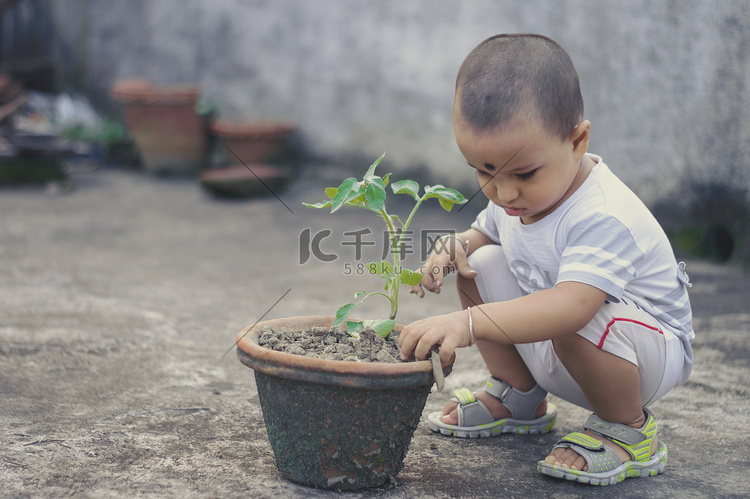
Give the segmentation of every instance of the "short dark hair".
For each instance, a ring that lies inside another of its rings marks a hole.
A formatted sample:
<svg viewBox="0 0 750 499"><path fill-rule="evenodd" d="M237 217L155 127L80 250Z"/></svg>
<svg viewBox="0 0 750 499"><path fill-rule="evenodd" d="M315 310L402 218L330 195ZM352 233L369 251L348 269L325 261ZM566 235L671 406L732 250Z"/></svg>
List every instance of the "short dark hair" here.
<svg viewBox="0 0 750 499"><path fill-rule="evenodd" d="M550 135L566 140L583 117L583 104L577 72L568 54L559 44L544 36L532 34L504 34L491 37L481 43L468 55L459 69L456 85L456 96L462 117L466 124L477 132L503 128L515 117L527 116L541 119L542 125Z"/></svg>

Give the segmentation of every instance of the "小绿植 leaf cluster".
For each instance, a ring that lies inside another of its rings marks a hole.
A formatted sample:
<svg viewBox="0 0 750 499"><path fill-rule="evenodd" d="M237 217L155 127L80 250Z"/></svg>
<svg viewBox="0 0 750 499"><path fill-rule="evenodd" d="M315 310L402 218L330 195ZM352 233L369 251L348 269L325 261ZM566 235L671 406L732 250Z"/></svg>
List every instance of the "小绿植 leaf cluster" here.
<svg viewBox="0 0 750 499"><path fill-rule="evenodd" d="M421 281L422 273L401 267L403 239L415 214L422 203L429 199L437 199L443 209L450 212L454 205L467 203L465 197L456 190L439 185L425 186L421 196L419 183L412 180L403 180L390 183L391 173L381 176L375 175L375 170L384 158L384 153L369 167L361 181L351 177L346 179L337 187L331 187L324 189L328 200L316 203L303 203L309 207L319 209L330 208L332 214L344 206L360 207L374 212L386 222L393 260L367 263L367 269L371 274L380 275L385 281L384 290L371 292L363 291L356 293L354 302L346 304L338 309L333 325L341 326L345 323L349 334L356 336L363 329L370 328L383 337L387 337L395 326L395 320L398 310L399 289L401 284L411 286L416 285ZM380 295L386 298L390 304L389 318L384 320L346 321L352 310L372 295ZM405 221L386 210L387 187L394 193L411 196L416 203Z"/></svg>

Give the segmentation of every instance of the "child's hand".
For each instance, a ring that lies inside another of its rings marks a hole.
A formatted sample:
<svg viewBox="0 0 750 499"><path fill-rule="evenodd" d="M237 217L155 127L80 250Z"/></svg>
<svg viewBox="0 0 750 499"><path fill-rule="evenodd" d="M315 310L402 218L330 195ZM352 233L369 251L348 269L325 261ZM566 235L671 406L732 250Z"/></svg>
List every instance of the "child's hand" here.
<svg viewBox="0 0 750 499"><path fill-rule="evenodd" d="M445 275L449 274L452 269L456 269L461 276L472 279L478 274L470 266L467 260L467 246L461 243L457 236L447 236L437 240L434 248L421 270L424 275L420 283L410 287L410 293L415 294L421 298L425 295L424 289L439 294Z"/></svg>
<svg viewBox="0 0 750 499"><path fill-rule="evenodd" d="M403 360L407 360L414 351L415 360L423 360L427 358L433 345L439 345L440 360L447 363L457 348L470 346L470 334L466 310L427 318L412 323L404 327L399 336L399 346Z"/></svg>

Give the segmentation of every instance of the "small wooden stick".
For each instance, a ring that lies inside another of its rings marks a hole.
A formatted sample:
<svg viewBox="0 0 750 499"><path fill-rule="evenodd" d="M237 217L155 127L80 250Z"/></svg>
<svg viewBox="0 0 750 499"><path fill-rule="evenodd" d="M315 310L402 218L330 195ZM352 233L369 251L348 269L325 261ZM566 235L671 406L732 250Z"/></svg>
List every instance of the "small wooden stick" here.
<svg viewBox="0 0 750 499"><path fill-rule="evenodd" d="M444 381L445 381L440 358L439 353L434 349L431 354L431 359L433 371L433 375L439 392L442 392L444 387Z"/></svg>

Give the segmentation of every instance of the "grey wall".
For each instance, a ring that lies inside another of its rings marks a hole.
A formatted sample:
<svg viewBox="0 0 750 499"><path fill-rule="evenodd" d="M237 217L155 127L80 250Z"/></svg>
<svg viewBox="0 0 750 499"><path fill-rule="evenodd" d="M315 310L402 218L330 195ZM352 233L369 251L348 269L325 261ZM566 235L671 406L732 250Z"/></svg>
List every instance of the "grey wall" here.
<svg viewBox="0 0 750 499"><path fill-rule="evenodd" d="M207 98L220 103L224 117L292 120L301 127L306 143L315 154L336 159L354 155L372 159L387 150L389 167L396 172L419 165L427 166L432 179L457 187L473 185L473 178L454 145L451 121L452 96L455 74L464 56L482 39L500 32L538 32L552 37L565 46L579 69L588 119L593 123L591 151L603 155L607 163L649 203L674 194L679 182L712 179L747 186L750 131L747 84L750 68L750 10L744 0L531 0L527 1L441 0L53 0L58 21L58 53L67 56L68 66L63 75L64 83L88 90L102 103L113 80L146 77L158 83L198 82Z"/></svg>

